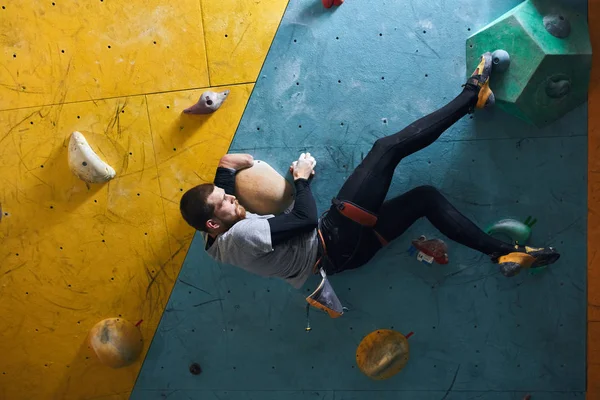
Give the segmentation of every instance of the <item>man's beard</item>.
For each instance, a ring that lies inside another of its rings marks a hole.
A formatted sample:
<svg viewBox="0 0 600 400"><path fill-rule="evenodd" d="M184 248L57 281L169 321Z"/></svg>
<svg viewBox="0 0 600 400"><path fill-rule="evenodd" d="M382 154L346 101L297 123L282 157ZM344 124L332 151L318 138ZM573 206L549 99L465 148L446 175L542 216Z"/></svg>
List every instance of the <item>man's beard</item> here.
<svg viewBox="0 0 600 400"><path fill-rule="evenodd" d="M236 201L236 208L235 212L236 216L226 220L222 220L222 221L226 226L228 231L228 229L229 229L238 222L246 218L246 209L242 206Z"/></svg>
<svg viewBox="0 0 600 400"><path fill-rule="evenodd" d="M238 221L242 220L246 218L246 209L236 201L236 206L237 204L236 210L236 214L238 217Z"/></svg>

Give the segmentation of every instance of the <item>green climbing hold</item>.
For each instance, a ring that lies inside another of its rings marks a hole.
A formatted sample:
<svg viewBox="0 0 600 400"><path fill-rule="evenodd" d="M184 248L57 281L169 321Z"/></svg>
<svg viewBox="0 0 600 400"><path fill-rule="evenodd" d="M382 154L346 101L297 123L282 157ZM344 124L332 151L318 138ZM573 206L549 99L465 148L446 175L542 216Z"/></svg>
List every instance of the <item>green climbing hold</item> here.
<svg viewBox="0 0 600 400"><path fill-rule="evenodd" d="M523 245L527 242L531 235L531 227L535 222L535 221L530 225L527 224L514 219L504 219L499 221L498 221L487 228L486 233L490 235L501 234L507 236L515 243Z"/></svg>
<svg viewBox="0 0 600 400"><path fill-rule="evenodd" d="M467 39L466 46L466 69L468 76L479 61L481 54L501 49L510 54L510 68L499 74L492 73L490 80L490 87L493 91L499 108L538 127L546 126L587 101L587 96L592 60L592 50L590 42L586 15L575 11L555 0L526 0L483 28ZM495 72L499 72L503 69L495 64Z"/></svg>

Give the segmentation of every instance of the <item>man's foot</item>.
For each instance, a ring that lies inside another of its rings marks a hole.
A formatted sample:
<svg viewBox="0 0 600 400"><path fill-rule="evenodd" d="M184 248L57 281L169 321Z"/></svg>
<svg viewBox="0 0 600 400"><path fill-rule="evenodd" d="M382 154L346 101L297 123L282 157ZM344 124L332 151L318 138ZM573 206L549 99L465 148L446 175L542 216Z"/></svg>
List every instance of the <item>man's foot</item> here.
<svg viewBox="0 0 600 400"><path fill-rule="evenodd" d="M523 248L516 247L517 251L501 256L492 258L492 261L499 264L502 275L509 277L517 275L523 268L540 268L554 263L560 258L560 254L552 247L544 248L533 248L526 246Z"/></svg>
<svg viewBox="0 0 600 400"><path fill-rule="evenodd" d="M478 100L476 104L476 108L481 109L495 104L495 97L489 86L489 80L492 70L492 55L490 52L486 52L481 56L479 64L471 76L467 81L466 85L478 88Z"/></svg>

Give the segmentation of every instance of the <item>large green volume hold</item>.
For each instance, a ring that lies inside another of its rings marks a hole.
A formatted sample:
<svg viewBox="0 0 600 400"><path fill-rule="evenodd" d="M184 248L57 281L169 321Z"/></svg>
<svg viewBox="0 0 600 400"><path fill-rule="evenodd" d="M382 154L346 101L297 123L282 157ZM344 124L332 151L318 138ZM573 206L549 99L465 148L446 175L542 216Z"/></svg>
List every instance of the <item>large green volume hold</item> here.
<svg viewBox="0 0 600 400"><path fill-rule="evenodd" d="M527 0L477 32L466 40L467 71L472 71L476 66L480 55L488 51L493 52L498 49L506 50L510 56L510 66L505 72L492 73L490 85L495 94L497 105L505 111L539 127L544 126L558 119L587 100L587 95L592 59L592 53L586 16L549 0Z"/></svg>

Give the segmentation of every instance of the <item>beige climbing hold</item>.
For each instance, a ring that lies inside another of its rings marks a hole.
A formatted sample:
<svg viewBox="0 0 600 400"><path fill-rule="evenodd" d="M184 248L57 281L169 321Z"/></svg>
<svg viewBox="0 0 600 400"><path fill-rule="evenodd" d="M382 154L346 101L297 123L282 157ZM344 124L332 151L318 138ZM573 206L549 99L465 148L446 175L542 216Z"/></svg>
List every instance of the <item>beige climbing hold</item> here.
<svg viewBox="0 0 600 400"><path fill-rule="evenodd" d="M263 161L256 160L253 166L249 168L241 170L237 173L235 182L236 186L236 196L238 200L248 211L261 215L273 214L276 215L283 212L291 206L294 200L294 189L291 183L288 181L267 163Z"/></svg>
<svg viewBox="0 0 600 400"><path fill-rule="evenodd" d="M182 111L187 114L209 114L214 112L218 110L227 98L230 92L228 89L224 91L219 93L211 91L205 91L200 97L196 104Z"/></svg>
<svg viewBox="0 0 600 400"><path fill-rule="evenodd" d="M89 334L89 342L100 362L112 368L120 368L134 363L138 358L142 351L143 345L143 340L140 330L135 325L128 321L121 318L110 318L98 322L91 330Z"/></svg>
<svg viewBox="0 0 600 400"><path fill-rule="evenodd" d="M81 132L76 131L71 134L68 150L68 161L70 169L78 178L88 183L104 183L114 178L116 174L115 170L98 156L91 147Z"/></svg>

